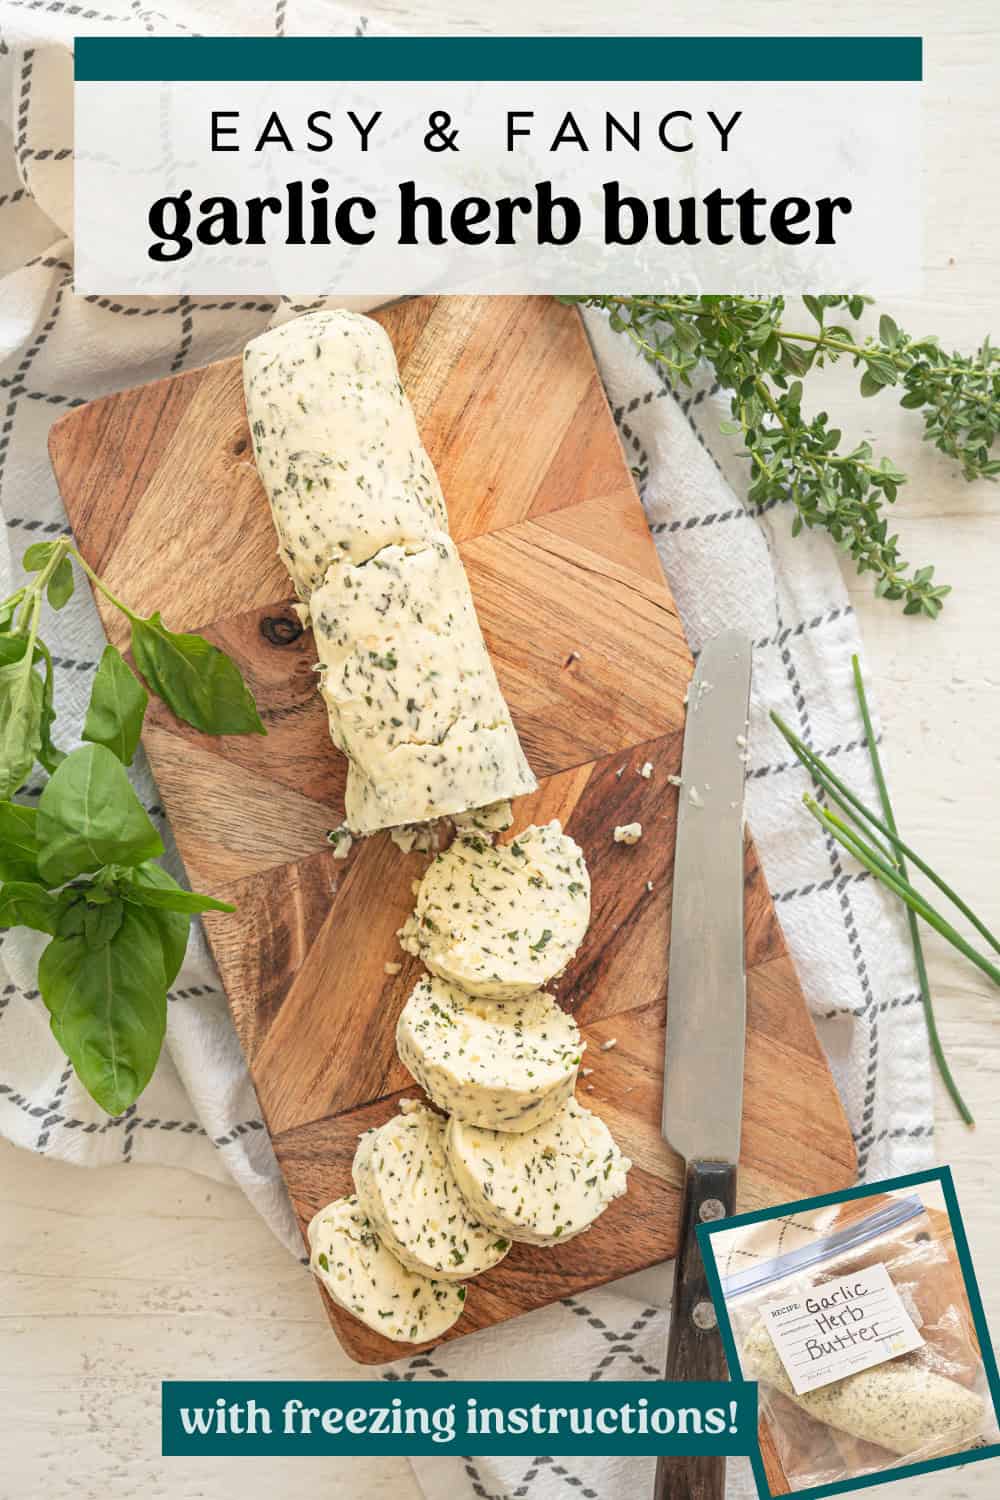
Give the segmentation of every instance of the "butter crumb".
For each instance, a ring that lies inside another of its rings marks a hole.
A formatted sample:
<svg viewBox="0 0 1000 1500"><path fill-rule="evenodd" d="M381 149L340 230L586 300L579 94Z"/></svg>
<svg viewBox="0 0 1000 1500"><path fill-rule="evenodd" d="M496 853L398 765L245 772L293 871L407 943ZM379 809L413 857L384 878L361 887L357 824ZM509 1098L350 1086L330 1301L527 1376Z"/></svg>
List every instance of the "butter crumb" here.
<svg viewBox="0 0 1000 1500"><path fill-rule="evenodd" d="M345 822L328 832L326 836L333 849L333 858L340 860L347 859L354 841L347 823Z"/></svg>

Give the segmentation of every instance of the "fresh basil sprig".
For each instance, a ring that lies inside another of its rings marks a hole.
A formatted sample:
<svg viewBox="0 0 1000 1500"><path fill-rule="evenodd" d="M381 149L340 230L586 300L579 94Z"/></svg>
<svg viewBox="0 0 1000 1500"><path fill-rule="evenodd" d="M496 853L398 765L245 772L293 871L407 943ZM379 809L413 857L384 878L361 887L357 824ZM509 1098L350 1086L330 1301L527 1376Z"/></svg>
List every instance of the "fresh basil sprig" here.
<svg viewBox="0 0 1000 1500"><path fill-rule="evenodd" d="M184 889L154 860L163 853L163 842L132 788L125 770L136 751L151 690L188 724L212 734L266 733L253 699L234 661L199 635L169 632L158 612L142 618L111 593L67 537L31 545L23 558L28 581L0 605L0 928L28 927L48 936L38 967L39 990L50 1015L52 1031L91 1096L111 1115L120 1115L146 1086L156 1065L165 1033L167 992L183 963L192 915L210 910L232 912L232 905ZM57 611L73 596L74 558L97 587L130 621L132 653L143 683L113 644L106 647L94 681L80 747L65 755L53 742L54 680L52 656L38 634L44 600ZM35 809L11 800L38 763L50 774Z"/></svg>
<svg viewBox="0 0 1000 1500"><path fill-rule="evenodd" d="M161 1049L166 1019L166 995L183 959L192 912L234 910L231 905L185 890L150 859L163 852L162 842L130 784L122 764L108 747L90 743L68 755L44 788L37 812L9 802L0 803L0 862L7 877L0 889L0 927L25 926L49 935L38 969L38 984L56 1038L93 1099L111 1115L121 1115L148 1083Z"/></svg>
<svg viewBox="0 0 1000 1500"><path fill-rule="evenodd" d="M170 632L158 612L144 618L115 596L78 552L70 538L64 537L30 545L22 561L29 580L0 605L0 798L9 799L21 788L37 762L52 774L64 758L51 736L55 719L53 662L39 631L43 598L57 611L66 605L74 590L73 558L97 588L130 622L132 652L145 686L113 645L106 648L96 678L83 738L108 747L127 765L134 756L148 699L147 686L180 718L206 734L266 734L250 690L233 660L199 634Z"/></svg>

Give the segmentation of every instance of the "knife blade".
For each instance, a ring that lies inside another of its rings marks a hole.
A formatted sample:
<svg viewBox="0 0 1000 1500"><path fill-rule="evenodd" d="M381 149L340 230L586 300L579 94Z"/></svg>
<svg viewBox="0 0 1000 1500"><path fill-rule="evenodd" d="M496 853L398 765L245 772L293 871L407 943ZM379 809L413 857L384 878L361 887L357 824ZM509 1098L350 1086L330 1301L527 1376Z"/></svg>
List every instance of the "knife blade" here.
<svg viewBox="0 0 1000 1500"><path fill-rule="evenodd" d="M745 1026L743 903L743 836L745 756L752 651L747 638L732 630L711 638L702 651L689 689L674 860L663 1100L661 1127L665 1139L684 1159L701 1158L736 1163L739 1153Z"/></svg>
<svg viewBox="0 0 1000 1500"><path fill-rule="evenodd" d="M674 862L661 1129L668 1144L686 1160L666 1368L667 1380L724 1380L725 1358L696 1236L697 1223L727 1217L734 1212L741 1126L746 1017L743 905L743 811L752 651L748 638L730 629L712 638L701 651L688 696ZM724 1500L725 1458L712 1456L658 1458L653 1500Z"/></svg>

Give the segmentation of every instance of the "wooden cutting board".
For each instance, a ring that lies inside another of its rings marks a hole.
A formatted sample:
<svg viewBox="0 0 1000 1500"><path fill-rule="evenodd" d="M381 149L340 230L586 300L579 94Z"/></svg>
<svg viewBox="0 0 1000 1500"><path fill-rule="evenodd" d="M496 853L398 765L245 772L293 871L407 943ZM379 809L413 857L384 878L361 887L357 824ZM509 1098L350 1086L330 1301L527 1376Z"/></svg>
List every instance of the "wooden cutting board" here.
<svg viewBox="0 0 1000 1500"><path fill-rule="evenodd" d="M516 1246L501 1265L472 1284L456 1337L673 1256L677 1242L680 1164L659 1138L672 861L677 793L666 778L679 770L690 657L577 311L545 299L448 297L411 300L376 314L391 335L425 443L438 469L487 642L540 791L516 804L516 828L557 817L584 848L594 884L590 934L558 989L589 1041L579 1098L599 1111L634 1164L629 1189L587 1234L554 1250ZM427 857L401 854L384 834L355 845L347 861L335 860L324 835L341 821L345 763L331 746L312 670L313 640L298 624L250 449L238 357L91 403L60 419L50 433L51 458L79 547L114 592L144 613L159 608L173 629L201 629L240 662L268 727L268 737L206 739L151 704L143 740L192 885L237 903L237 913L204 921L283 1176L303 1228L318 1208L351 1190L350 1166L359 1132L390 1117L400 1097L418 1092L394 1053L394 1023L419 969L394 940ZM740 1208L745 1210L847 1185L855 1176L852 1138L805 1007L751 842L746 852L746 946L749 1004ZM406 1352L326 1302L346 1351L367 1364ZM639 820L645 835L634 848L613 843L614 825ZM97 598L110 639L124 645L123 618Z"/></svg>

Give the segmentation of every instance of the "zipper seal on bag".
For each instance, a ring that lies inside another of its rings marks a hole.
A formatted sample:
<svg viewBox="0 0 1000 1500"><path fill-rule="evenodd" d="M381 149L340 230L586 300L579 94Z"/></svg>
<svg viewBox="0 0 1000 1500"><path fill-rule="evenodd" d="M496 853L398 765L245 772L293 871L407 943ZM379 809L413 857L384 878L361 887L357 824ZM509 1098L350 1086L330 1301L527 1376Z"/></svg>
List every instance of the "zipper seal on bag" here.
<svg viewBox="0 0 1000 1500"><path fill-rule="evenodd" d="M791 1274L811 1268L839 1254L859 1247L887 1232L902 1226L926 1211L920 1196L911 1195L887 1204L866 1217L817 1241L723 1278L722 1287L726 1301L767 1286Z"/></svg>

